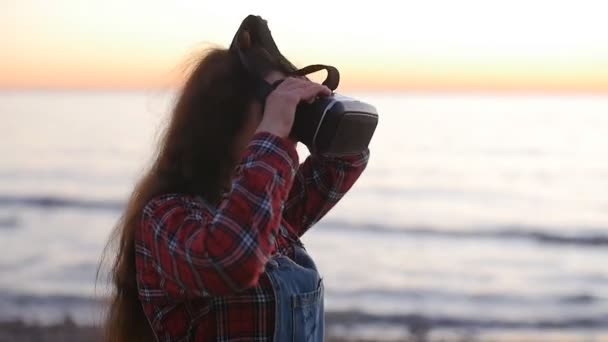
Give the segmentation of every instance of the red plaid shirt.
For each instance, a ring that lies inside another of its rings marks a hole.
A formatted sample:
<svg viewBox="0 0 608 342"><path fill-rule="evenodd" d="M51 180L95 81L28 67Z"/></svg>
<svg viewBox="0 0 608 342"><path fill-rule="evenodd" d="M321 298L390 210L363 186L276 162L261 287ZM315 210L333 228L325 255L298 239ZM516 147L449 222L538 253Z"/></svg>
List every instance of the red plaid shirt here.
<svg viewBox="0 0 608 342"><path fill-rule="evenodd" d="M146 315L160 341L233 341L240 340L271 341L274 333L274 293L268 278L264 271L267 260L276 252L292 256L289 239L296 240L329 211L352 186L366 166L370 150L355 156L335 158L312 155L300 166L294 145L287 140L266 132L256 134L247 148L234 176L231 190L227 192L218 207L210 207L201 197L182 194L164 194L151 199L144 208L140 227L136 234L136 264L139 295ZM280 228L287 235L279 234Z"/></svg>

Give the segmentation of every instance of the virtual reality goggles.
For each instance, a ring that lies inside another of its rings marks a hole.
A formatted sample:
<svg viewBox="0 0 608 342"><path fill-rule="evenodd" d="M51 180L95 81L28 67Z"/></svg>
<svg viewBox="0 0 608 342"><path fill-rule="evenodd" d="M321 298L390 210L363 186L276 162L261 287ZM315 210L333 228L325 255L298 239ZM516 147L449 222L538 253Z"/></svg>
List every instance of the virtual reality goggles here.
<svg viewBox="0 0 608 342"><path fill-rule="evenodd" d="M345 155L359 153L367 149L378 123L378 114L374 106L358 100L337 94L333 92L338 86L340 78L338 70L333 66L317 64L298 69L283 56L278 49L272 37L266 21L259 16L250 15L244 19L234 37L229 49L238 56L242 65L254 81L256 98L264 105L267 96L283 81L270 84L263 77L272 70L281 72L288 76L304 76L317 71L326 70L328 75L322 84L332 90L332 95L317 98L313 103L302 102L296 107L295 121L290 133L290 137L305 144L312 153L328 155Z"/></svg>

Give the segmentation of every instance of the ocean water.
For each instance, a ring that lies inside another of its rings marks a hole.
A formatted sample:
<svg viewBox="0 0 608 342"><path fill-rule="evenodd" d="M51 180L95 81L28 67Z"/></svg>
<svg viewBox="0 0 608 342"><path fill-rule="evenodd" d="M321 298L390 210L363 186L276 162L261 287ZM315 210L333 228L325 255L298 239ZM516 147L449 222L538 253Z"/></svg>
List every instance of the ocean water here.
<svg viewBox="0 0 608 342"><path fill-rule="evenodd" d="M369 167L348 195L302 239L326 278L328 323L334 333L372 337L389 336L429 329L431 334L485 336L526 336L540 340L554 339L596 341L608 339L608 96L461 95L400 93L388 94L349 94L375 104L381 118L371 148ZM103 284L95 288L95 272L103 246L135 182L148 165L160 130L168 117L174 93L158 91L124 92L32 91L2 91L0 99L0 319L17 318L50 323L70 313L77 322L90 323L99 319L99 299L106 289ZM307 149L299 147L303 161Z"/></svg>

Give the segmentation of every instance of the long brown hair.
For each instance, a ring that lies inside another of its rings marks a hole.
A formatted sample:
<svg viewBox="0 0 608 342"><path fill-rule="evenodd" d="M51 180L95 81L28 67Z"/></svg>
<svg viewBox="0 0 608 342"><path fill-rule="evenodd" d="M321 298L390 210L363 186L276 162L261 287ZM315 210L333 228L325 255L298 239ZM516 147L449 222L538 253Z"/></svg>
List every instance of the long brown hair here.
<svg viewBox="0 0 608 342"><path fill-rule="evenodd" d="M253 82L240 65L236 56L228 50L215 48L204 55L193 69L179 94L168 125L159 143L157 152L151 167L136 184L122 215L114 228L104 254L111 250L114 257L109 274L113 290L105 317L104 340L109 342L154 341L154 336L138 296L135 262L135 234L143 207L155 196L166 193L196 194L203 197L210 203L216 203L221 198L223 185L231 175L237 161L233 153L235 137L244 124L248 106L253 98Z"/></svg>

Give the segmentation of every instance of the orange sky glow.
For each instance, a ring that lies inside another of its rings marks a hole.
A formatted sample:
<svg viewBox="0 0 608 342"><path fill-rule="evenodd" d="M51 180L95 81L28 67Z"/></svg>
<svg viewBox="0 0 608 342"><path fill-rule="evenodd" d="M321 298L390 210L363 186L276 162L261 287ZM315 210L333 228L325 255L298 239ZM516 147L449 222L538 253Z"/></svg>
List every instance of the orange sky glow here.
<svg viewBox="0 0 608 342"><path fill-rule="evenodd" d="M608 10L608 3L601 1L552 1L548 0L499 2L478 0L446 1L378 1L358 3L348 2L307 1L305 6L292 6L283 1L243 2L167 1L66 0L44 1L0 1L0 88L146 88L176 86L183 79L181 71L189 59L210 44L227 47L241 20L249 13L258 14L267 19L276 41L285 55L300 66L316 63L333 64L342 71L341 89L437 91L519 91L608 93L608 21L604 19Z"/></svg>

